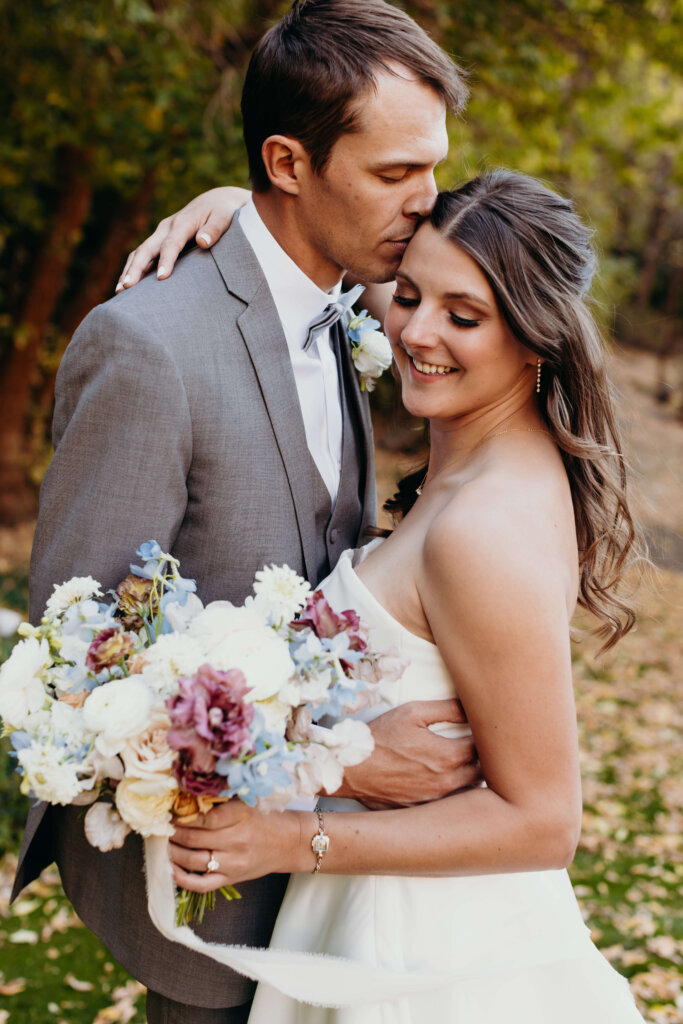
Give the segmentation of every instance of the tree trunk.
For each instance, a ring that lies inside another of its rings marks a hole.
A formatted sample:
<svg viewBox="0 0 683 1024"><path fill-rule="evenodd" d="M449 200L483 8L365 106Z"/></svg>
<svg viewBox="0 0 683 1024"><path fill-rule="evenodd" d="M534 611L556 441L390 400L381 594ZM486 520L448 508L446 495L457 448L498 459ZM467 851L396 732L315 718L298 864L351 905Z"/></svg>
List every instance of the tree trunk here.
<svg viewBox="0 0 683 1024"><path fill-rule="evenodd" d="M657 271L661 262L661 250L668 209L668 182L673 166L672 158L667 152L660 156L654 177L653 186L654 199L650 214L646 240L643 252L643 259L637 293L636 307L643 310L649 308L650 302L656 279Z"/></svg>
<svg viewBox="0 0 683 1024"><path fill-rule="evenodd" d="M70 302L61 319L60 330L66 338L70 338L82 320L93 307L113 296L115 285L129 251L139 239L148 226L149 220L148 207L153 196L157 177L157 169L147 173L135 195L121 204L114 217L110 228L92 262L85 281L74 300Z"/></svg>
<svg viewBox="0 0 683 1024"><path fill-rule="evenodd" d="M35 510L35 493L27 475L28 466L26 442L28 412L42 345L57 302L63 288L72 256L90 208L92 188L88 179L89 157L88 152L72 147L65 147L60 157L59 176L64 183L50 227L36 260L16 332L14 345L4 366L0 386L0 523L13 524L27 517Z"/></svg>
<svg viewBox="0 0 683 1024"><path fill-rule="evenodd" d="M115 284L129 251L147 228L149 221L148 206L153 195L158 171L154 169L147 174L135 196L121 204L113 218L111 227L92 262L83 286L67 307L60 322L60 333L64 343L56 355L58 359L78 326L90 310L113 295ZM40 422L39 428L36 432L38 446L42 443L47 431L53 404L55 382L59 363L42 383L37 401L37 417Z"/></svg>

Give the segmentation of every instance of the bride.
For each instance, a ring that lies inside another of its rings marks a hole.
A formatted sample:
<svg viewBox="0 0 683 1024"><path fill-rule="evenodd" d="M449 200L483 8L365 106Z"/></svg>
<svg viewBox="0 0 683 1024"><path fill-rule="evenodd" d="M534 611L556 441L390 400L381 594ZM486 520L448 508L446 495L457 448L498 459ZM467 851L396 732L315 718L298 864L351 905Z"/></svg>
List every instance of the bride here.
<svg viewBox="0 0 683 1024"><path fill-rule="evenodd" d="M296 1002L268 984L258 986L250 1024L409 1024L433 1020L473 1024L611 1024L641 1021L627 987L589 940L566 873L580 837L581 795L570 655L570 622L577 602L599 618L607 648L632 626L633 615L616 590L635 536L625 494L624 470L598 332L585 301L595 264L587 233L568 201L523 175L498 170L441 196L406 248L385 322L407 410L430 423L429 465L405 478L388 506L398 524L392 534L347 554L321 587L334 607L354 606L371 626L377 645L398 644L411 661L404 676L373 713L407 700L458 696L464 708L481 764L484 784L414 808L371 811L353 801L322 797L317 812L293 810L267 816L234 800L211 811L202 828L177 828L171 845L175 882L200 893L278 871L292 876L271 942L273 948L337 955L379 971L433 972L438 984L380 1003L370 990L359 1004L336 1011L320 1006L320 983L309 1002Z"/></svg>

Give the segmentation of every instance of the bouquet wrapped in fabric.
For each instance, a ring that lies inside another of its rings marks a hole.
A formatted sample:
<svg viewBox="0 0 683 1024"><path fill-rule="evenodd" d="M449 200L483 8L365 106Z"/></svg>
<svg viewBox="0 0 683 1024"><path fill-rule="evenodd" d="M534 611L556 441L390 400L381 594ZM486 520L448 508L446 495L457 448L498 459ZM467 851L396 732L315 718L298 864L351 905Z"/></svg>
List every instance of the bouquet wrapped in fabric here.
<svg viewBox="0 0 683 1024"><path fill-rule="evenodd" d="M256 574L253 593L240 608L222 600L203 606L193 581L181 578L178 561L150 540L136 551L144 565L135 565L106 602L96 579L80 576L54 588L39 627L20 626L23 637L0 669L0 713L14 749L23 792L51 804L89 804L83 823L89 843L104 851L120 847L131 830L144 837L171 835L173 815L187 823L220 801L235 797L266 810L281 809L294 799L337 790L345 767L362 762L371 753L374 741L367 725L349 717L326 729L317 723L327 714L339 718L379 699L378 680L399 677L405 665L393 652L380 653L369 648L367 628L352 609L336 613L323 596L286 566L265 568ZM181 892L178 905L179 924L201 915L213 897ZM228 899L240 895L233 889L225 889Z"/></svg>

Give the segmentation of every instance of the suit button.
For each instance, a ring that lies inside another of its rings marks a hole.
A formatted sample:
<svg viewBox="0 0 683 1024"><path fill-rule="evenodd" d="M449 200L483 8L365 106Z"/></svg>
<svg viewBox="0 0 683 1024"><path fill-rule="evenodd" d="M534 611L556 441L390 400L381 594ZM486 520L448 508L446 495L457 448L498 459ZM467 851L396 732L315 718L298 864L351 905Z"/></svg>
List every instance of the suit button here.
<svg viewBox="0 0 683 1024"><path fill-rule="evenodd" d="M336 544L338 540L339 536L339 532L337 528L332 528L329 535L329 540L331 544Z"/></svg>

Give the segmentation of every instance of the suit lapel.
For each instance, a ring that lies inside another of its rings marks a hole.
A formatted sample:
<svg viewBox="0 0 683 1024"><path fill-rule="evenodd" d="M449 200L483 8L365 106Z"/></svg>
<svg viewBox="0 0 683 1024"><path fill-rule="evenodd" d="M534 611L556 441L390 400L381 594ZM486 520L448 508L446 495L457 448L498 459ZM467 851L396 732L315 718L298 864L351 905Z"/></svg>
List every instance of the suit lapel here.
<svg viewBox="0 0 683 1024"><path fill-rule="evenodd" d="M247 304L236 321L250 356L288 480L301 540L307 577L314 580L316 573L316 551L314 489L315 465L308 449L294 375L283 330L267 283L255 256L238 224L234 224L211 251L229 290Z"/></svg>

